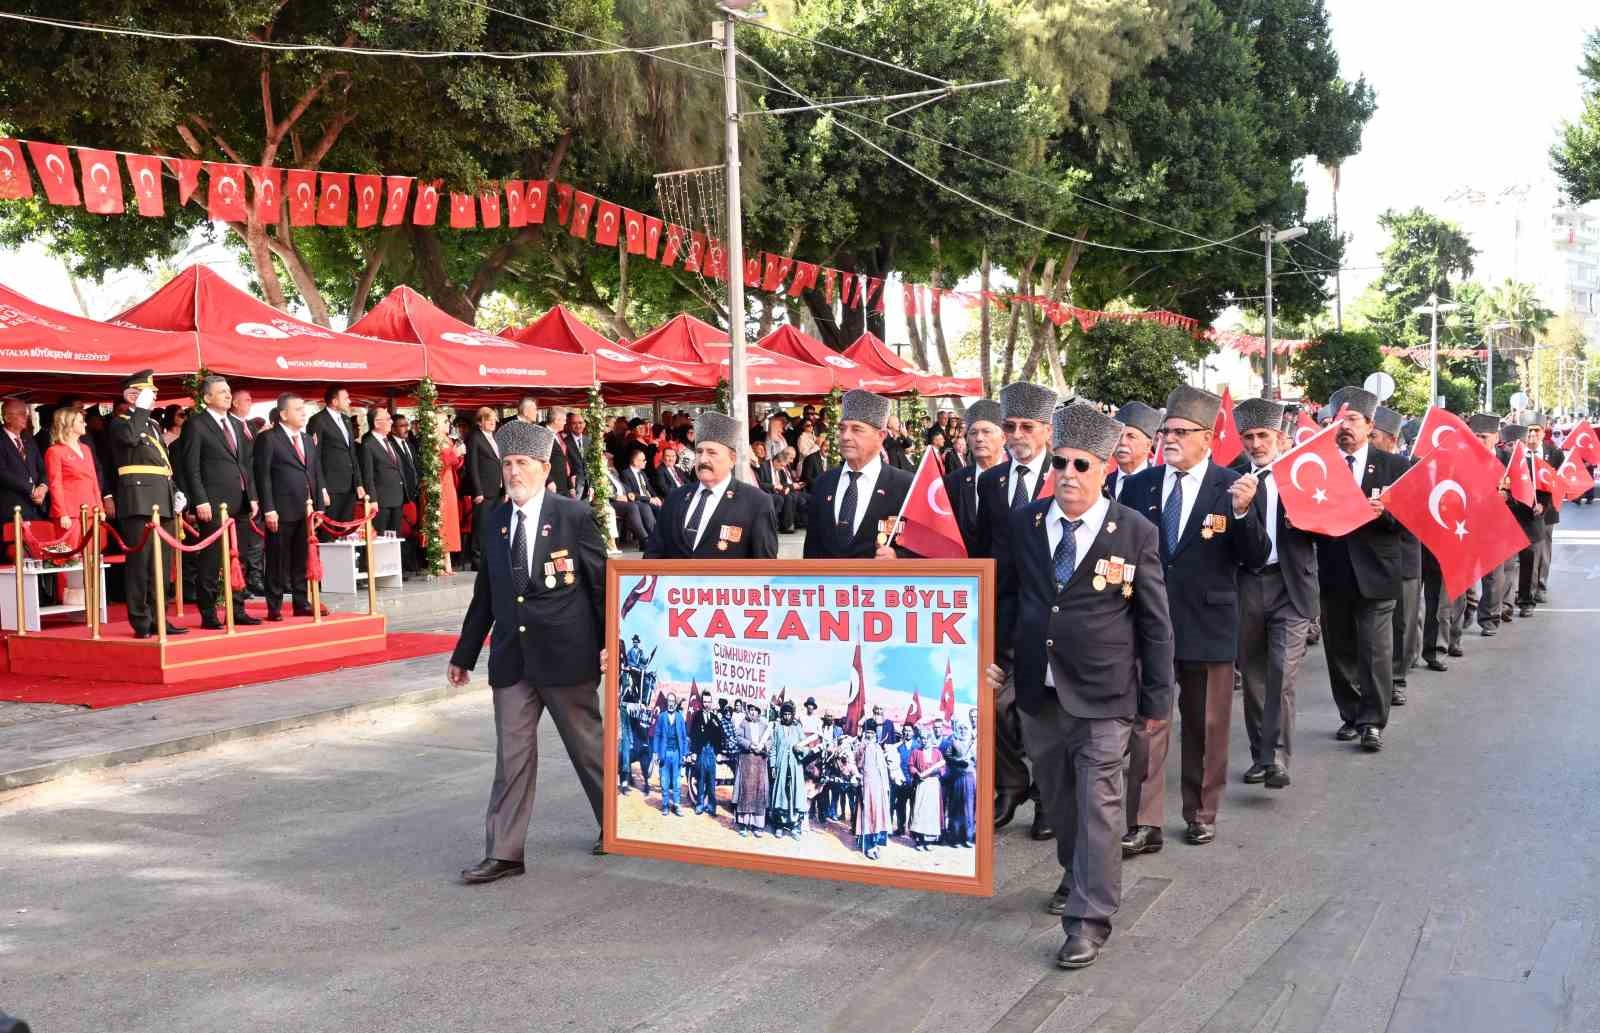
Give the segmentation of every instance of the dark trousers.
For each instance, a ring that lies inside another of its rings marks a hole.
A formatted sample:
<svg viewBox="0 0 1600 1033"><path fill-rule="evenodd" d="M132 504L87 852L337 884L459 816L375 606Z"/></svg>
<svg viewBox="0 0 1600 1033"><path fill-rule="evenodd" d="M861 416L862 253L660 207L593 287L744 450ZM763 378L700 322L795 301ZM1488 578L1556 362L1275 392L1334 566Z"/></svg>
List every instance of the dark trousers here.
<svg viewBox="0 0 1600 1033"><path fill-rule="evenodd" d="M1420 644L1418 640L1419 631L1417 623L1422 593L1421 579L1407 578L1402 580L1402 593L1396 604L1391 620L1393 641L1392 652L1393 677L1398 680L1404 680L1414 664Z"/></svg>
<svg viewBox="0 0 1600 1033"><path fill-rule="evenodd" d="M341 521L350 521L356 511L357 499L353 490L348 492L331 493L329 504L326 508L326 515L331 519ZM328 540L342 536L344 532L336 532L325 527L319 532L319 539Z"/></svg>
<svg viewBox="0 0 1600 1033"><path fill-rule="evenodd" d="M393 531L397 533L401 530L403 506L391 506L389 507L379 507L376 511L374 522L374 536L382 535L386 531Z"/></svg>
<svg viewBox="0 0 1600 1033"><path fill-rule="evenodd" d="M240 518L236 526L238 534L237 539L240 552L241 564L246 577L247 587L259 595L265 595L265 538L255 530L256 526L263 526L262 517L258 516L253 520L246 514Z"/></svg>
<svg viewBox="0 0 1600 1033"><path fill-rule="evenodd" d="M1112 919L1120 905L1124 790L1123 758L1128 749L1133 722L1127 718L1083 719L1067 714L1053 698L1047 698L1036 713L1021 711L1019 720L1049 821L1056 832L1057 857L1064 871L1060 887L1068 895L1062 922L1066 935L1079 935L1103 945L1111 933ZM1226 690L1231 697L1231 676Z"/></svg>
<svg viewBox="0 0 1600 1033"><path fill-rule="evenodd" d="M1396 601L1392 599L1369 599L1358 595L1324 594L1321 600L1324 649L1328 664L1332 695L1343 721L1357 726L1370 725L1381 729L1387 725L1393 690L1393 617Z"/></svg>
<svg viewBox="0 0 1600 1033"><path fill-rule="evenodd" d="M891 803L896 835L902 835L909 824L911 808L916 789L915 784L891 785Z"/></svg>
<svg viewBox="0 0 1600 1033"><path fill-rule="evenodd" d="M486 496L484 502L473 507L471 522L471 532L472 538L471 549L474 568L481 568L484 543L488 541L492 529L490 515L499 500Z"/></svg>
<svg viewBox="0 0 1600 1033"><path fill-rule="evenodd" d="M280 518L278 532L268 532L266 544L266 602L269 612L279 612L284 595L291 595L294 607L303 609L309 607L307 576L307 551L305 519L286 521Z"/></svg>
<svg viewBox="0 0 1600 1033"><path fill-rule="evenodd" d="M222 538L198 553L186 558L185 567L186 581L192 564L197 582L195 599L202 613L215 613L223 599L221 559L222 555ZM212 501L212 520L197 523L202 538L214 533L220 525L222 504L227 504L229 516L237 519L236 528L249 521L249 503L241 492L235 497ZM243 612L243 600L241 593L234 596L235 612ZM242 529L236 531L235 537L242 541L244 533Z"/></svg>
<svg viewBox="0 0 1600 1033"><path fill-rule="evenodd" d="M493 691L497 747L495 771L486 818L486 857L522 862L535 793L538 761L538 726L545 710L549 710L598 823L601 819L604 742L596 681L574 686L536 688L523 681Z"/></svg>
<svg viewBox="0 0 1600 1033"><path fill-rule="evenodd" d="M1028 768L1016 703L1014 675L1008 672L995 698L994 733L994 777L996 794L1001 796L1020 797L1028 794L1033 780Z"/></svg>
<svg viewBox="0 0 1600 1033"><path fill-rule="evenodd" d="M124 590L129 622L135 632L151 632L155 628L154 605L154 580L153 549L161 545L152 532L151 538L143 548L128 554L124 564ZM148 517L117 517L116 524L118 534L132 547L150 524Z"/></svg>
<svg viewBox="0 0 1600 1033"><path fill-rule="evenodd" d="M779 531L785 533L792 532L795 527L798 510L798 497L793 492L786 494L771 494L771 498L775 516Z"/></svg>
<svg viewBox="0 0 1600 1033"><path fill-rule="evenodd" d="M1442 650L1459 649L1470 589L1458 599L1452 601L1445 593L1441 574L1436 565L1425 565L1423 581L1424 600L1423 604L1424 622L1422 654L1425 660L1437 660Z"/></svg>
<svg viewBox="0 0 1600 1033"><path fill-rule="evenodd" d="M643 510L652 509L648 505L625 499L611 499L610 503L616 515L620 531L631 533L642 547L654 526L655 514Z"/></svg>
<svg viewBox="0 0 1600 1033"><path fill-rule="evenodd" d="M1247 572L1240 575L1241 620L1238 665L1242 680L1245 724L1254 764L1289 766L1296 712L1295 689L1299 672L1305 656L1311 621L1302 616L1290 601L1282 573L1276 569L1259 574Z"/></svg>
<svg viewBox="0 0 1600 1033"><path fill-rule="evenodd" d="M716 805L716 751L709 745L704 745L697 756L694 772L696 795L696 809L708 814L714 814Z"/></svg>

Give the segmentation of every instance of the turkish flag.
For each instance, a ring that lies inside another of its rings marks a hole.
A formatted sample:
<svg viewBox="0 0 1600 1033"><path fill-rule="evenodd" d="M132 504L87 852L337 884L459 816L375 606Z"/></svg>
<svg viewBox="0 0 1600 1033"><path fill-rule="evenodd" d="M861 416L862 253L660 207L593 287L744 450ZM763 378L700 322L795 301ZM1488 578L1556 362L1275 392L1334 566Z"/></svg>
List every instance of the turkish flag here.
<svg viewBox="0 0 1600 1033"><path fill-rule="evenodd" d="M158 157L128 154L123 156L127 167L129 180L133 188L139 213L144 216L157 217L164 216L164 204L161 163ZM3 167L0 167L0 179L3 179ZM4 143L0 142L0 151Z"/></svg>
<svg viewBox="0 0 1600 1033"><path fill-rule="evenodd" d="M728 274L726 251L722 242L714 238L707 241L706 257L703 263L703 271L718 281L726 282Z"/></svg>
<svg viewBox="0 0 1600 1033"><path fill-rule="evenodd" d="M1302 408L1298 414L1293 439L1294 445L1302 444L1318 433L1321 429L1306 409Z"/></svg>
<svg viewBox="0 0 1600 1033"><path fill-rule="evenodd" d="M1564 440L1569 456L1574 455L1583 463L1600 466L1600 442L1590 420L1586 418L1575 425Z"/></svg>
<svg viewBox="0 0 1600 1033"><path fill-rule="evenodd" d="M1535 477L1538 490L1546 492L1550 495L1554 509L1559 512L1566 498L1566 485L1554 466L1542 458L1535 458Z"/></svg>
<svg viewBox="0 0 1600 1033"><path fill-rule="evenodd" d="M914 321L918 313L916 289L912 284L902 283L903 308L905 316L908 321Z"/></svg>
<svg viewBox="0 0 1600 1033"><path fill-rule="evenodd" d="M33 190L31 179L23 155L21 145L14 139L0 139L0 199L19 199L32 196Z"/></svg>
<svg viewBox="0 0 1600 1033"><path fill-rule="evenodd" d="M1519 441L1515 444L1504 474L1509 479L1509 492L1513 499L1531 508L1536 503L1536 492L1533 472L1524 443Z"/></svg>
<svg viewBox="0 0 1600 1033"><path fill-rule="evenodd" d="M208 214L212 220L239 222L246 220L244 179L244 167L239 165L207 162L205 166L209 182L208 199Z"/></svg>
<svg viewBox="0 0 1600 1033"><path fill-rule="evenodd" d="M1497 493L1502 471L1497 460L1469 437L1444 435L1438 445L1385 490L1384 498L1387 511L1423 543L1440 565L1447 596L1459 598L1485 574L1528 545L1528 539Z"/></svg>
<svg viewBox="0 0 1600 1033"><path fill-rule="evenodd" d="M316 225L316 173L308 170L290 169L287 173L287 181L286 190L290 208L290 217L291 225L297 227Z"/></svg>
<svg viewBox="0 0 1600 1033"><path fill-rule="evenodd" d="M386 176L384 182L385 206L381 225L392 226L403 224L406 212L406 205L413 178L405 176Z"/></svg>
<svg viewBox="0 0 1600 1033"><path fill-rule="evenodd" d="M556 182L555 187L557 202L557 222L561 225L567 225L571 213L575 190L570 184Z"/></svg>
<svg viewBox="0 0 1600 1033"><path fill-rule="evenodd" d="M951 661L947 659L947 667L940 698L940 711L946 722L953 721L956 703L953 685L953 675Z"/></svg>
<svg viewBox="0 0 1600 1033"><path fill-rule="evenodd" d="M1211 453L1211 460L1219 465L1226 466L1233 462L1242 452L1242 444L1236 424L1230 390L1225 385L1221 398L1221 404L1211 429L1213 435Z"/></svg>
<svg viewBox="0 0 1600 1033"><path fill-rule="evenodd" d="M549 184L547 180L530 180L525 183L523 197L527 224L532 225L545 223L549 191Z"/></svg>
<svg viewBox="0 0 1600 1033"><path fill-rule="evenodd" d="M420 186L417 193L412 215L412 224L431 226L435 224L439 199L439 189L441 181L436 180Z"/></svg>
<svg viewBox="0 0 1600 1033"><path fill-rule="evenodd" d="M770 293L776 293L782 290L784 281L793 267L793 258L769 254L764 255L761 290Z"/></svg>
<svg viewBox="0 0 1600 1033"><path fill-rule="evenodd" d="M621 208L614 203L602 200L598 203L594 241L595 245L613 246L617 244L621 227Z"/></svg>
<svg viewBox="0 0 1600 1033"><path fill-rule="evenodd" d="M121 214L124 210L123 191L115 152L76 147L82 179L84 206L88 211L98 214Z"/></svg>
<svg viewBox="0 0 1600 1033"><path fill-rule="evenodd" d="M457 229L468 228L474 228L476 224L476 210L473 195L452 191L450 198L450 226Z"/></svg>
<svg viewBox="0 0 1600 1033"><path fill-rule="evenodd" d="M873 298L873 311L879 313L884 312L883 279L870 276L867 281L867 297Z"/></svg>
<svg viewBox="0 0 1600 1033"><path fill-rule="evenodd" d="M349 219L350 179L349 174L333 173L320 173L320 200L317 213L317 225L322 226L347 226Z"/></svg>
<svg viewBox="0 0 1600 1033"><path fill-rule="evenodd" d="M382 175L363 175L354 176L354 195L356 202L356 227L365 228L376 225L379 220L384 194L384 185Z"/></svg>
<svg viewBox="0 0 1600 1033"><path fill-rule="evenodd" d="M834 300L838 270L827 267L822 268L824 280L824 301L831 306Z"/></svg>
<svg viewBox="0 0 1600 1033"><path fill-rule="evenodd" d="M629 254L644 255L646 250L645 231L645 222L643 214L630 209L623 209L622 216L624 234Z"/></svg>
<svg viewBox="0 0 1600 1033"><path fill-rule="evenodd" d="M664 224L661 219L649 216L644 216L644 254L648 259L656 260L664 228Z"/></svg>
<svg viewBox="0 0 1600 1033"><path fill-rule="evenodd" d="M76 182L73 175L68 151L65 146L27 141L26 145L49 202L55 205L75 206L81 204Z"/></svg>
<svg viewBox="0 0 1600 1033"><path fill-rule="evenodd" d="M1424 417L1412 450L1412 458L1418 462L1442 444L1452 441L1451 435L1471 440L1482 447L1465 422L1459 417L1439 407L1430 407Z"/></svg>
<svg viewBox="0 0 1600 1033"><path fill-rule="evenodd" d="M524 191L525 187L523 181L511 180L504 182L503 187L506 199L505 206L507 225L511 228L520 228L527 225L527 214L524 202Z"/></svg>
<svg viewBox="0 0 1600 1033"><path fill-rule="evenodd" d="M254 197L253 214L259 223L266 225L276 224L279 220L279 207L282 195L281 186L281 169L263 166L247 169L247 174L251 183Z"/></svg>
<svg viewBox="0 0 1600 1033"><path fill-rule="evenodd" d="M906 712L903 722L904 726L912 726L920 724L923 714L920 702L920 691L914 687L913 699Z"/></svg>
<svg viewBox="0 0 1600 1033"><path fill-rule="evenodd" d="M498 228L501 224L500 193L497 187L480 189L478 201L482 225L486 228Z"/></svg>
<svg viewBox="0 0 1600 1033"><path fill-rule="evenodd" d="M854 307L855 304L854 299L857 277L853 274L847 273L844 278L843 298L843 302L846 307Z"/></svg>
<svg viewBox="0 0 1600 1033"><path fill-rule="evenodd" d="M907 492L900 517L896 539L901 546L923 558L946 559L967 557L964 540L943 482L944 470L936 449L925 450L912 485Z"/></svg>
<svg viewBox="0 0 1600 1033"><path fill-rule="evenodd" d="M1569 452L1561 467L1556 471L1565 485L1566 498L1570 500L1586 494L1595 486L1595 478L1589 473L1585 464L1575 452Z"/></svg>
<svg viewBox="0 0 1600 1033"><path fill-rule="evenodd" d="M690 237L688 249L683 265L684 271L699 272L705 259L707 242L704 234L698 232L690 231Z"/></svg>
<svg viewBox="0 0 1600 1033"><path fill-rule="evenodd" d="M747 289L756 289L761 281L761 257L758 255L745 258L743 265L743 280Z"/></svg>
<svg viewBox="0 0 1600 1033"><path fill-rule="evenodd" d="M861 658L861 647L859 643L855 647L846 711L842 719L842 724L846 735L853 736L858 734L859 727L867 711L867 692Z"/></svg>
<svg viewBox="0 0 1600 1033"><path fill-rule="evenodd" d="M684 228L670 223L666 229L665 247L660 258L660 264L669 268L675 264L683 248L683 243L685 232Z"/></svg>
<svg viewBox="0 0 1600 1033"><path fill-rule="evenodd" d="M587 239L590 221L594 212L596 197L589 193L581 191L575 191L573 195L571 215L568 226L570 234L581 239Z"/></svg>
<svg viewBox="0 0 1600 1033"><path fill-rule="evenodd" d="M1336 442L1337 421L1302 444L1286 452L1273 463L1272 470L1281 502L1295 527L1307 532L1337 537L1345 535L1376 518L1368 500L1352 475Z"/></svg>
<svg viewBox="0 0 1600 1033"><path fill-rule="evenodd" d="M178 191L180 207L186 205L198 187L199 177L203 164L199 159L166 158L167 166L178 180Z"/></svg>
<svg viewBox="0 0 1600 1033"><path fill-rule="evenodd" d="M799 297L805 290L814 288L817 280L818 266L811 263L797 262L795 275L787 293L792 297Z"/></svg>

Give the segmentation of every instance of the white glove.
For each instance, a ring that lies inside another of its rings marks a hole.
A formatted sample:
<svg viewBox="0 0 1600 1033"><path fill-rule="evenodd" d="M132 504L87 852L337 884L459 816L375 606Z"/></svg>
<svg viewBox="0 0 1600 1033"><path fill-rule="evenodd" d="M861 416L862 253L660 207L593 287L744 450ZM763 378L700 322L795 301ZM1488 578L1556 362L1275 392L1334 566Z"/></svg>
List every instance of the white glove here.
<svg viewBox="0 0 1600 1033"><path fill-rule="evenodd" d="M186 510L187 501L186 497L182 491L175 491L174 496L174 512L180 514Z"/></svg>
<svg viewBox="0 0 1600 1033"><path fill-rule="evenodd" d="M144 388L138 395L135 401L135 407L138 409L149 410L153 405L157 396L155 390L151 388Z"/></svg>

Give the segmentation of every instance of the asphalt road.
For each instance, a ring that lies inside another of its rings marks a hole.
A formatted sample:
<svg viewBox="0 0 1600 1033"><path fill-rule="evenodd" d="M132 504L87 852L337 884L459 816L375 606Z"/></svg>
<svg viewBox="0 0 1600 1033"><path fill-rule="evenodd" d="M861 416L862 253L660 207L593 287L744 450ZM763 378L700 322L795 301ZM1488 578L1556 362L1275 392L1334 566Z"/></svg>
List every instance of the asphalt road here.
<svg viewBox="0 0 1600 1033"><path fill-rule="evenodd" d="M487 694L61 782L0 800L0 1008L28 1017L37 1031L401 1030L854 1031L1278 1031L1284 1033L1600 1031L1600 716L1594 667L1600 655L1600 543L1558 545L1551 605L1490 640L1472 635L1448 675L1415 672L1380 755L1365 755L1331 739L1337 723L1319 650L1304 669L1294 786L1277 794L1237 782L1248 760L1239 708L1217 844L1198 848L1178 843L1171 812L1167 850L1126 866L1124 915L1100 965L1072 974L1051 967L1060 929L1041 907L1057 878L1052 849L1008 828L997 844L997 896L979 901L587 854L595 831L553 729L547 727L528 876L472 889L455 884L455 871L478 858L493 753ZM1564 527L1600 531L1600 507L1569 511Z"/></svg>

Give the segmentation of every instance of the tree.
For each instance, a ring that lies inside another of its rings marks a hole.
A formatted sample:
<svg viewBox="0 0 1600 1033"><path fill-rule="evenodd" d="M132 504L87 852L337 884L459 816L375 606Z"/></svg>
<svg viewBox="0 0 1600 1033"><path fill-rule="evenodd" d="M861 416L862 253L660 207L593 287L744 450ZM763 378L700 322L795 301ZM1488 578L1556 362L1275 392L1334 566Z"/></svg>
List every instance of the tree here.
<svg viewBox="0 0 1600 1033"><path fill-rule="evenodd" d="M1105 321L1074 339L1067 368L1068 378L1080 396L1119 406L1134 399L1158 408L1164 406L1168 394L1187 379L1186 370L1202 360L1211 350L1211 343L1197 339L1181 329L1149 321Z"/></svg>
<svg viewBox="0 0 1600 1033"><path fill-rule="evenodd" d="M1291 364L1294 379L1302 388L1307 398L1324 402L1340 387L1362 384L1367 376L1381 368L1383 360L1378 334L1368 331L1348 331L1341 333L1327 332L1315 339L1313 343L1295 354Z"/></svg>
<svg viewBox="0 0 1600 1033"><path fill-rule="evenodd" d="M1553 168L1574 203L1582 204L1600 198L1600 28L1588 35L1580 74L1586 82L1583 88L1583 110L1576 121L1564 122L1560 128L1556 145L1552 148L1551 157Z"/></svg>

